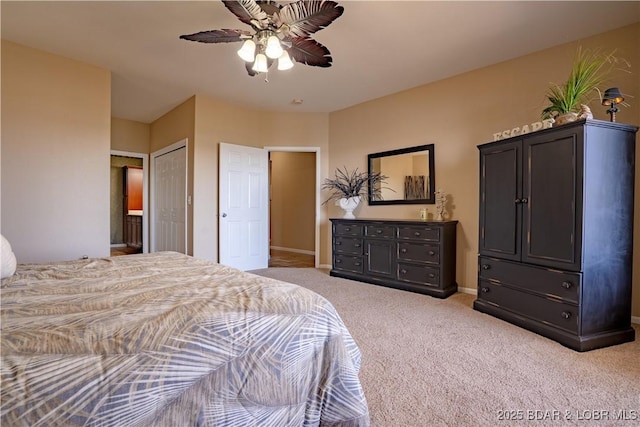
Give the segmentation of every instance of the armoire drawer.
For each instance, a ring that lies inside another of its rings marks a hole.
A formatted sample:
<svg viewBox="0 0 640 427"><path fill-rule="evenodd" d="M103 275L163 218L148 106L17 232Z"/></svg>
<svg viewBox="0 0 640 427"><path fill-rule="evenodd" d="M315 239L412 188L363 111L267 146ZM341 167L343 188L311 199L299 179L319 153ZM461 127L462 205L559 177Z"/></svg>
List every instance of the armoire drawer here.
<svg viewBox="0 0 640 427"><path fill-rule="evenodd" d="M364 265L362 257L350 256L344 255L340 255L336 254L334 257L334 269L338 270L342 270L357 273L363 273L363 269Z"/></svg>
<svg viewBox="0 0 640 427"><path fill-rule="evenodd" d="M433 227L402 226L398 228L398 238L400 239L423 240L427 241L440 242L440 229Z"/></svg>
<svg viewBox="0 0 640 427"><path fill-rule="evenodd" d="M336 237L334 241L335 252L346 254L361 255L363 250L363 241L361 238L343 237Z"/></svg>
<svg viewBox="0 0 640 427"><path fill-rule="evenodd" d="M482 280L479 283L478 295L480 300L486 301L496 305L501 308L546 324L550 324L558 328L577 334L579 322L579 311L578 306L558 300L537 296L506 286Z"/></svg>
<svg viewBox="0 0 640 427"><path fill-rule="evenodd" d="M479 257L479 277L483 280L489 280L528 290L537 294L559 298L577 304L579 300L582 274L578 273L555 270L485 257Z"/></svg>
<svg viewBox="0 0 640 427"><path fill-rule="evenodd" d="M440 280L439 269L422 265L417 265L399 262L398 265L397 277L400 281L413 283L430 286L440 286Z"/></svg>
<svg viewBox="0 0 640 427"><path fill-rule="evenodd" d="M398 242L398 259L401 260L425 262L435 264L439 264L440 260L440 249L438 245L406 242Z"/></svg>

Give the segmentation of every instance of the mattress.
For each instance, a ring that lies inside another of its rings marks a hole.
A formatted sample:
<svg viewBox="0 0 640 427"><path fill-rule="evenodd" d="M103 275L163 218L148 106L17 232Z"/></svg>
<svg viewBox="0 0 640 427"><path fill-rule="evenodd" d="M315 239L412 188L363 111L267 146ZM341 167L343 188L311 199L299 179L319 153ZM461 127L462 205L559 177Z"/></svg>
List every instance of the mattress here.
<svg viewBox="0 0 640 427"><path fill-rule="evenodd" d="M360 351L332 304L318 294L296 285L274 280L174 252L155 253L44 264L20 264L15 274L1 282L1 425L10 426L369 426L368 406L358 378L361 361Z"/></svg>

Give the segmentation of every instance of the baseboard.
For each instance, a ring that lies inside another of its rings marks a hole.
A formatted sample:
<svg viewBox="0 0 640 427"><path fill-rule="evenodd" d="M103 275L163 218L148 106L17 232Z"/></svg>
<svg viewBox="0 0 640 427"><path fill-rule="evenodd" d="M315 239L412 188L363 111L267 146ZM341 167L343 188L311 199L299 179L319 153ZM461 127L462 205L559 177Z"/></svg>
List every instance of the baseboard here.
<svg viewBox="0 0 640 427"><path fill-rule="evenodd" d="M640 325L640 316L632 316L631 319L631 323L638 324Z"/></svg>
<svg viewBox="0 0 640 427"><path fill-rule="evenodd" d="M321 264L316 268L325 269L329 269L329 271L332 267L332 265L325 264Z"/></svg>
<svg viewBox="0 0 640 427"><path fill-rule="evenodd" d="M270 249L283 251L297 253L311 255L315 255L314 251L305 250L292 248L288 248L275 246L270 246Z"/></svg>
<svg viewBox="0 0 640 427"><path fill-rule="evenodd" d="M464 293L466 294L477 295L477 288L468 288L458 286L458 292Z"/></svg>
<svg viewBox="0 0 640 427"><path fill-rule="evenodd" d="M113 248L120 248L127 247L127 244L125 243L122 243L118 244L111 244L110 247Z"/></svg>

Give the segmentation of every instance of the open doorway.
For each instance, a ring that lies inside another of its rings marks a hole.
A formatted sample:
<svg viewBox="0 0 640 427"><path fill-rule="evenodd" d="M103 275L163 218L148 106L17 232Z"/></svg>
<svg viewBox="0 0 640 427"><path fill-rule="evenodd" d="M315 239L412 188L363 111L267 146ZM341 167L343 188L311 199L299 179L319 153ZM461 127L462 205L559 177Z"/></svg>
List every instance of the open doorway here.
<svg viewBox="0 0 640 427"><path fill-rule="evenodd" d="M283 148L279 149L270 148L269 153L269 182L270 230L269 234L270 248L269 267L316 267L317 243L317 202L317 163L319 159L318 149Z"/></svg>
<svg viewBox="0 0 640 427"><path fill-rule="evenodd" d="M147 205L147 169L148 155L135 153L112 151L110 161L110 247L112 256L148 252L147 242L148 226L147 214L148 210Z"/></svg>

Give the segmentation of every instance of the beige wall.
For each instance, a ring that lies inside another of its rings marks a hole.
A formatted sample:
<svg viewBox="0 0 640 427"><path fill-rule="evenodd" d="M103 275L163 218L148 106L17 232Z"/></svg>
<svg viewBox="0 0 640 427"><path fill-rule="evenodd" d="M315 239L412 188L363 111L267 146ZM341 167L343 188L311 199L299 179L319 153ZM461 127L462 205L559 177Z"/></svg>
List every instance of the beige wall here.
<svg viewBox="0 0 640 427"><path fill-rule="evenodd" d="M366 157L369 153L433 143L435 148L436 189L442 188L450 200L450 217L459 221L457 244L457 281L462 288L476 289L478 234L478 158L477 145L493 140L493 133L538 121L545 104L545 94L550 82L563 83L568 73L574 53L579 45L589 48L609 50L617 49L616 54L634 64L640 64L640 23L574 43L567 44L365 103L330 114L330 146L329 167L331 171L342 166L366 168ZM618 122L640 125L640 96L638 71L634 69L634 75L618 73L610 86L618 86L628 96L630 107L622 107L618 115ZM418 219L419 209L425 207L433 214L434 205L372 206L363 204L355 211L358 217ZM640 171L636 161L634 265L640 265ZM640 267L634 270L633 309L634 316L640 316ZM596 119L608 120L605 110L597 101L590 104ZM323 246L322 262L328 264L330 259L330 246ZM329 206L329 217L341 215L338 208Z"/></svg>
<svg viewBox="0 0 640 427"><path fill-rule="evenodd" d="M1 110L2 128L1 192L2 196L1 232L9 239L19 263L76 259L82 256L108 256L110 236L109 201L109 175L111 84L110 71L2 40L2 79Z"/></svg>
<svg viewBox="0 0 640 427"><path fill-rule="evenodd" d="M315 252L315 200L316 154L309 152L270 152L270 208L270 220L271 224L270 241L270 246L280 248L311 252Z"/></svg>
<svg viewBox="0 0 640 427"><path fill-rule="evenodd" d="M134 153L140 153L149 154L151 128L150 124L112 117L111 122L111 150L122 151L126 151Z"/></svg>

